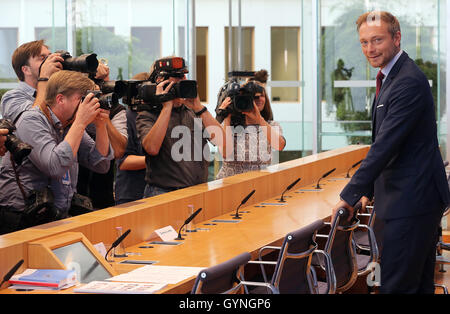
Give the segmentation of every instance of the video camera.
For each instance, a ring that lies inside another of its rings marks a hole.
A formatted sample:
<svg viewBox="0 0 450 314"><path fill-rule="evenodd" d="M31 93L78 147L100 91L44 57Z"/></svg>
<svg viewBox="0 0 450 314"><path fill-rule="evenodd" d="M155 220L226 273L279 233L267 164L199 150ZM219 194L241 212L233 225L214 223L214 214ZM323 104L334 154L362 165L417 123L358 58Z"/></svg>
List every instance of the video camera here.
<svg viewBox="0 0 450 314"><path fill-rule="evenodd" d="M10 132L6 136L6 140L5 145L6 149L10 152L13 158L14 162L18 165L22 164L24 158L28 156L32 152L33 147L26 143L22 141L14 135L12 133L17 129L14 125L10 120L4 119L0 119L0 129L6 129Z"/></svg>
<svg viewBox="0 0 450 314"><path fill-rule="evenodd" d="M179 78L183 78L188 71L183 58L179 57L171 57L157 60L148 81L139 81L135 80L123 81L127 86L127 90L124 96L123 102L130 106L131 110L140 111L144 110L157 112L161 111L163 103L178 98L193 98L197 97L197 82L194 80L182 80L174 84L170 90L164 94L156 95L157 79L162 77L162 80L166 80L171 77Z"/></svg>
<svg viewBox="0 0 450 314"><path fill-rule="evenodd" d="M216 109L217 117L216 119L221 123L226 116L231 113L232 115L232 125L242 125L242 121L243 117L242 112L249 112L253 110L254 106L254 98L255 94L264 92L264 88L253 81L250 81L244 84L239 83L242 78L251 78L255 76L255 72L249 71L233 71L228 73L229 79L221 88L218 94L218 99ZM225 109L219 109L219 107L227 97L231 97L231 104Z"/></svg>

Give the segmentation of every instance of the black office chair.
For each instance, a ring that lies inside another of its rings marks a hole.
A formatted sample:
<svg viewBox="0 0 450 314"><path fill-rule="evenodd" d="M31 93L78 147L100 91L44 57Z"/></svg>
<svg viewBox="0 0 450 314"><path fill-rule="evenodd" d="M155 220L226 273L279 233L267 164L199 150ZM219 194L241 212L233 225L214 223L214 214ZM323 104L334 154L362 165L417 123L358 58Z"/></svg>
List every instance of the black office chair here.
<svg viewBox="0 0 450 314"><path fill-rule="evenodd" d="M301 294L334 293L335 289L335 278L331 260L328 254L317 249L317 245L315 238L317 231L324 226L323 220L317 220L309 225L295 231L291 232L285 236L283 243L281 247L271 246L267 246L260 249L258 261L249 261L249 264L259 264L265 283L268 283L282 294ZM319 291L317 283L315 281L315 275L311 269L311 262L313 254L317 254L323 257L327 278L327 282L322 291ZM262 261L263 252L268 250L278 250L279 252L277 261ZM264 265L271 265L275 267L274 271L270 280L268 280ZM250 293L262 294L268 292L265 288L259 287L250 291Z"/></svg>
<svg viewBox="0 0 450 314"><path fill-rule="evenodd" d="M192 294L234 294L248 292L244 285L248 285L264 287L275 293L279 292L268 284L247 282L244 281L244 268L251 258L251 256L247 251L229 260L217 265L202 270L198 275L191 291ZM245 291L241 291L243 287Z"/></svg>
<svg viewBox="0 0 450 314"><path fill-rule="evenodd" d="M375 224L375 218L376 214L373 206L371 205L365 206L369 213L361 213L362 204L359 201L355 206L356 216L360 222L358 226L354 231L354 240L356 247L356 256L358 268L358 276L363 276L368 274L373 271L372 267L372 263L379 262L379 251L376 236L373 228ZM361 223L362 220L366 220L366 223Z"/></svg>
<svg viewBox="0 0 450 314"><path fill-rule="evenodd" d="M243 278L243 270L245 266L251 258L251 256L247 251L229 260L217 265L205 269L199 272L193 287L191 293L196 294L227 294L238 293L242 287L241 279Z"/></svg>
<svg viewBox="0 0 450 314"><path fill-rule="evenodd" d="M328 234L323 234L323 230L318 232L317 239L327 239L323 249L331 258L336 280L336 293L342 293L351 288L356 281L358 276L358 266L356 254L356 246L353 240L353 232L359 226L359 221L356 217L358 213L356 209L350 223L347 218L349 214L348 210L344 208L340 208L333 219L332 223L326 224L329 230ZM326 268L325 261L315 256L313 258L313 264L318 270ZM318 282L319 288L324 286L326 284L319 278Z"/></svg>

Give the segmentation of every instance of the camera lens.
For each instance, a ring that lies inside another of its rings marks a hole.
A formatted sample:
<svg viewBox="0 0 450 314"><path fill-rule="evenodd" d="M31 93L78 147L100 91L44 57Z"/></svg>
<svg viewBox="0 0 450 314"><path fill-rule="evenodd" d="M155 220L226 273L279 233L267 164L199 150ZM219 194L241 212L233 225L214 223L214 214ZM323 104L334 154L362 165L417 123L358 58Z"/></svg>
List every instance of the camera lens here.
<svg viewBox="0 0 450 314"><path fill-rule="evenodd" d="M10 134L11 135L7 135L7 140L6 138L5 146L7 149L11 154L14 160L14 161L17 165L21 165L23 161L24 158L28 156L31 152L32 148L33 147L23 142L15 136Z"/></svg>
<svg viewBox="0 0 450 314"><path fill-rule="evenodd" d="M238 95L235 97L234 104L236 111L241 112L245 112L252 111L253 109L253 98L249 95Z"/></svg>
<svg viewBox="0 0 450 314"><path fill-rule="evenodd" d="M197 82L194 80L184 80L177 83L177 88L176 86L177 92L177 97L182 98L196 98L197 96Z"/></svg>
<svg viewBox="0 0 450 314"><path fill-rule="evenodd" d="M99 100L100 106L100 108L107 110L111 110L112 109L117 105L118 105L118 98L117 94L113 93L108 93L110 94L107 94L100 96Z"/></svg>

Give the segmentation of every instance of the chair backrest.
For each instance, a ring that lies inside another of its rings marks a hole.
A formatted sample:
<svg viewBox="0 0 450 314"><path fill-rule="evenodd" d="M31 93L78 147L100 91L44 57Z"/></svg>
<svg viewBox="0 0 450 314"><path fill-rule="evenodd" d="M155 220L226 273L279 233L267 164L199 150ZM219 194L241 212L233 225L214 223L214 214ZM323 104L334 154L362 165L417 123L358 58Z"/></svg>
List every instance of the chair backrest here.
<svg viewBox="0 0 450 314"><path fill-rule="evenodd" d="M239 292L242 285L240 282L243 277L243 270L245 265L247 264L251 257L250 253L245 252L229 260L217 265L205 269L199 272L193 287L191 293L196 294L229 294Z"/></svg>
<svg viewBox="0 0 450 314"><path fill-rule="evenodd" d="M356 257L356 247L353 238L353 231L358 227L359 221L356 217L358 209L355 207L354 214L350 222L347 219L349 212L344 208L340 208L336 214L333 221L324 250L326 252L330 255L333 264L336 280L336 292L343 292L349 289L354 284L357 279L358 273L358 269Z"/></svg>
<svg viewBox="0 0 450 314"><path fill-rule="evenodd" d="M324 226L323 220L318 220L296 231L291 232L285 236L272 279L272 285L279 289L279 293L295 293L306 294L313 293L313 281L310 268L311 264L312 255L317 246L315 239L317 231Z"/></svg>

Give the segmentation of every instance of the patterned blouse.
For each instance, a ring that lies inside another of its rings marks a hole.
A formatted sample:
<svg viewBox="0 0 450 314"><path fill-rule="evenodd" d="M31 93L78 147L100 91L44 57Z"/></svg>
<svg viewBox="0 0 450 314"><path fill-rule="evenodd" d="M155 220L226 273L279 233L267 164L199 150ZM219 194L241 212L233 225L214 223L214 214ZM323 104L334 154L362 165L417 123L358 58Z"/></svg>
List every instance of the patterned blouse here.
<svg viewBox="0 0 450 314"><path fill-rule="evenodd" d="M271 164L272 158L272 149L266 137L266 134L260 125L249 125L244 127L240 126L235 127L233 134L234 142L233 149L234 147L233 155L222 161L222 166L215 179L219 179L249 171L263 169ZM267 121L274 128L276 128L280 136L282 136L282 130L280 124L274 121Z"/></svg>

